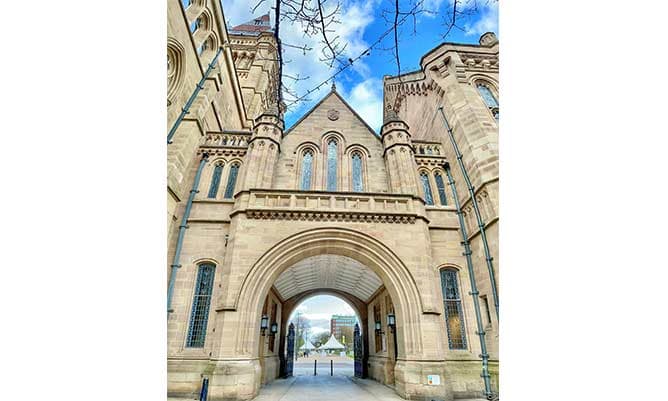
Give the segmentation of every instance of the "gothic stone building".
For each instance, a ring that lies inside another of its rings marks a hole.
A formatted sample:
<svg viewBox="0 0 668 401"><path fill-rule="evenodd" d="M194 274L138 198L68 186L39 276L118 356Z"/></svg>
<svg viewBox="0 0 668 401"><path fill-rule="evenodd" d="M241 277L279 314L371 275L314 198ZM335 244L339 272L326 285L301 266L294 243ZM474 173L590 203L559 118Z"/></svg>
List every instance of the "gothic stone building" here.
<svg viewBox="0 0 668 401"><path fill-rule="evenodd" d="M478 44L443 43L422 56L420 70L384 79L384 126L376 133L334 88L289 129L285 129L281 110L273 102L277 84L276 44L268 15L228 28L219 0L168 0L167 172L168 280L168 395L188 397L198 394L206 377L210 400L249 400L257 395L262 385L285 375L287 319L300 301L315 294L331 294L346 300L354 309L361 322L361 375L388 385L406 399L470 397L498 391L498 128L498 43L493 33L484 34ZM394 315L397 324L388 327L388 315ZM454 179L454 192L448 174Z"/></svg>

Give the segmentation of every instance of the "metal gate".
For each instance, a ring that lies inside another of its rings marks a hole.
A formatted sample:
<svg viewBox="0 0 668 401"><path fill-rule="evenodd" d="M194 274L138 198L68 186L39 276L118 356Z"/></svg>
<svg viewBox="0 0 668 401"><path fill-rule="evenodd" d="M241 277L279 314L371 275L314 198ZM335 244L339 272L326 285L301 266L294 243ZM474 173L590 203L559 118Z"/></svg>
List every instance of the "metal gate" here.
<svg viewBox="0 0 668 401"><path fill-rule="evenodd" d="M287 340L286 365L285 376L289 377L293 375L294 359L295 331L293 322L292 324L291 322L288 329Z"/></svg>
<svg viewBox="0 0 668 401"><path fill-rule="evenodd" d="M364 353L361 333L360 332L359 324L355 324L354 331L354 373L355 377L363 378L363 367Z"/></svg>

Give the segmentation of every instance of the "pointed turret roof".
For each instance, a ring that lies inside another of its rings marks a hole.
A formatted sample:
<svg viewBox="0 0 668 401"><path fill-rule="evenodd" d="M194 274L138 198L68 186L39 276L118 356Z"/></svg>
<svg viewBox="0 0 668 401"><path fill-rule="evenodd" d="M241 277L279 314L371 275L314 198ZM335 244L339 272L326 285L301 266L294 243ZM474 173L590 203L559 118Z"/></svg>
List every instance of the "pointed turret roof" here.
<svg viewBox="0 0 668 401"><path fill-rule="evenodd" d="M312 350L316 348L308 339L305 344L303 344L300 348L300 350Z"/></svg>
<svg viewBox="0 0 668 401"><path fill-rule="evenodd" d="M233 27L229 29L229 33L234 34L255 34L261 32L267 31L271 31L272 29L270 21L270 16L268 11L268 13L257 18L255 18L244 23Z"/></svg>
<svg viewBox="0 0 668 401"><path fill-rule="evenodd" d="M326 349L324 350L331 349L345 349L345 345L344 347L334 336L333 334L325 344L320 346L321 349Z"/></svg>

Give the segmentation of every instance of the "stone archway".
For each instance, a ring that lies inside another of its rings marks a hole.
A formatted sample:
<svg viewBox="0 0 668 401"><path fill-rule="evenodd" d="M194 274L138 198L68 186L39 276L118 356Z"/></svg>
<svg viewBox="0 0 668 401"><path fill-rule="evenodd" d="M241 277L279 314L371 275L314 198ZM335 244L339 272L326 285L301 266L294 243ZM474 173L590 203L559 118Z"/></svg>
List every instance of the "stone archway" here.
<svg viewBox="0 0 668 401"><path fill-rule="evenodd" d="M282 272L306 258L321 255L338 255L353 259L372 270L381 280L392 299L395 311L398 355L395 367L395 389L400 396L407 398L425 396L448 397L449 392L444 381L438 385L426 386L426 374L443 374L443 354L433 337L439 335L440 326L434 310L424 311L421 293L412 273L395 253L381 242L367 234L344 228L318 228L300 232L282 240L267 250L250 268L242 280L237 293L227 295L227 300L233 300L233 305L220 306L216 309L230 314L222 319L237 325L227 340L226 351L230 355L213 361L210 391L210 399L250 399L257 395L260 385L261 370L257 357L261 315L263 303L272 286ZM243 383L245 388L239 389L239 383ZM236 383L232 387L225 383ZM428 287L432 283L422 283Z"/></svg>

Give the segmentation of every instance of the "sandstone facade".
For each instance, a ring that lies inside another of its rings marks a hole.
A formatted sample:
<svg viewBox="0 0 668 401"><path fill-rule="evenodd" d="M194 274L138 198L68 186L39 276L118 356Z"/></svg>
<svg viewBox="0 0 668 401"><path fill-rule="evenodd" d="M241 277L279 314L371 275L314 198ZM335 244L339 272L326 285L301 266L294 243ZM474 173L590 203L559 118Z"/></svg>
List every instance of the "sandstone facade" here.
<svg viewBox="0 0 668 401"><path fill-rule="evenodd" d="M207 0L168 0L168 128L172 127L214 57L218 56L186 116L178 124L167 154L168 255L171 303L168 315L168 394L175 397L198 394L204 376L209 379L209 400L251 400L262 385L282 375L288 318L300 301L315 294L333 294L350 302L360 319L364 345L366 375L390 386L407 399L430 396L448 399L482 395L481 348L476 331L477 322L457 212L443 163L450 163L469 238L494 391L498 391L498 322L492 290L493 281L498 282L498 109L487 96L498 98L498 43L493 34L484 34L479 45L443 43L421 59L421 70L384 79L385 120L380 132L373 131L334 88L291 128L285 130L281 106L274 103L277 84L276 44L266 15L229 29L219 2ZM440 111L446 116L470 179L482 223L478 222L473 203ZM456 291L445 298L443 270L456 276ZM262 315L277 326L276 334L260 328ZM386 316L394 313L397 327L388 327ZM440 384L428 383L429 376L439 375ZM494 276L491 280L488 260L492 261ZM382 330L373 330L378 320Z"/></svg>

